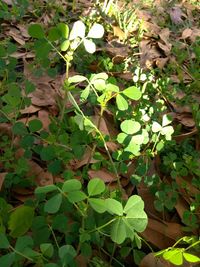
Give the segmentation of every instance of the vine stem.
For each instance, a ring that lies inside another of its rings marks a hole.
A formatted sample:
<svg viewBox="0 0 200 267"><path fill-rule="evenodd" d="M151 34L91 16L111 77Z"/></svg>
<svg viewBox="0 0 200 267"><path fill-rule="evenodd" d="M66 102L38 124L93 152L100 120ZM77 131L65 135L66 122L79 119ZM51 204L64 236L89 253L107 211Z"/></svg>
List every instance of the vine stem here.
<svg viewBox="0 0 200 267"><path fill-rule="evenodd" d="M97 125L94 125L91 121L90 119L91 126L95 129L93 130L97 131L95 132L99 134L100 138L103 142L104 143L104 147L111 163L113 167L114 172L116 176L118 185L120 192L122 192L122 187L120 182L120 178L117 171L116 167L114 163L111 155L108 148L104 138L102 134L96 126ZM82 116L85 120L89 120L84 114L80 108L79 107L76 101L70 91L67 91L69 99L74 106L77 110Z"/></svg>

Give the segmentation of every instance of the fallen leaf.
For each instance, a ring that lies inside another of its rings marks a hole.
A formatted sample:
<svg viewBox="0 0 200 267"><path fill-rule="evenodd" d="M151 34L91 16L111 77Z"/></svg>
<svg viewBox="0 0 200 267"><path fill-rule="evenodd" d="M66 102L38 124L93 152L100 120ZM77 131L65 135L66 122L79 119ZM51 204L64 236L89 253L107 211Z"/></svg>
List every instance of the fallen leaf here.
<svg viewBox="0 0 200 267"><path fill-rule="evenodd" d="M180 7L178 6L174 6L176 7L171 8L169 12L169 13L171 20L173 23L178 25L179 24L183 23L183 21L181 17L184 15Z"/></svg>
<svg viewBox="0 0 200 267"><path fill-rule="evenodd" d="M164 58L160 58L156 59L156 63L157 67L161 70L164 68L167 63L169 59L168 57Z"/></svg>
<svg viewBox="0 0 200 267"><path fill-rule="evenodd" d="M100 170L89 170L88 173L90 179L96 178L100 178L101 179L106 183L110 183L117 180L116 175L112 173L107 171L107 170L103 168Z"/></svg>
<svg viewBox="0 0 200 267"><path fill-rule="evenodd" d="M178 237L180 238L184 236L185 236L185 234L182 230L182 225L175 223L171 223L159 221L149 218L147 227L145 231L141 233L142 237L146 240L154 245L158 248L160 249L164 249L173 245Z"/></svg>
<svg viewBox="0 0 200 267"><path fill-rule="evenodd" d="M2 172L4 173L0 173L0 191L1 191L4 181L5 177L7 173L8 172Z"/></svg>
<svg viewBox="0 0 200 267"><path fill-rule="evenodd" d="M193 31L189 28L186 28L182 33L182 37L180 38L185 39L186 39L192 36Z"/></svg>
<svg viewBox="0 0 200 267"><path fill-rule="evenodd" d="M43 109L44 110L39 110L38 115L38 119L42 122L43 126L43 128L46 132L47 131L49 130L49 125L51 122L49 118L49 113L47 111Z"/></svg>

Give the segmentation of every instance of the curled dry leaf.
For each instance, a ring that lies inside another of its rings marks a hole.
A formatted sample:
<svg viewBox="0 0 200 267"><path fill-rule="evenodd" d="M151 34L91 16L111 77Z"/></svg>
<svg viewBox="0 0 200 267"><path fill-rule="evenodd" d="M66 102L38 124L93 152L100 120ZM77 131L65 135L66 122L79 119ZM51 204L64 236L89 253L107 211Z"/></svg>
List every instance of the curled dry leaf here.
<svg viewBox="0 0 200 267"><path fill-rule="evenodd" d="M49 118L49 114L46 110L42 109L44 110L40 110L38 113L38 119L42 122L43 128L44 130L48 131L49 129L49 125L51 122Z"/></svg>
<svg viewBox="0 0 200 267"><path fill-rule="evenodd" d="M160 249L164 249L171 246L176 242L177 236L180 238L184 236L185 236L185 234L182 230L182 225L175 223L171 223L163 221L158 221L154 219L149 218L148 221L148 225L144 232L142 233L141 234L143 238L154 245Z"/></svg>
<svg viewBox="0 0 200 267"><path fill-rule="evenodd" d="M107 170L103 168L100 170L89 170L88 173L90 179L96 178L100 178L101 179L106 183L110 183L111 182L116 181L117 178L116 177L113 173L107 171Z"/></svg>
<svg viewBox="0 0 200 267"><path fill-rule="evenodd" d="M56 105L56 93L51 87L48 83L38 83L36 86L36 90L33 92L29 94L29 96L31 99L33 105L38 106L47 106Z"/></svg>
<svg viewBox="0 0 200 267"><path fill-rule="evenodd" d="M182 37L180 38L185 39L186 39L192 36L193 31L189 28L186 28L182 33Z"/></svg>
<svg viewBox="0 0 200 267"><path fill-rule="evenodd" d="M8 172L2 172L4 173L0 173L0 191L1 191L5 177L7 173Z"/></svg>
<svg viewBox="0 0 200 267"><path fill-rule="evenodd" d="M157 257L153 254L155 253L150 253L144 257L141 262L139 266L140 267L172 267L175 265L171 265L169 262L165 261L162 257Z"/></svg>
<svg viewBox="0 0 200 267"><path fill-rule="evenodd" d="M184 16L184 15L180 7L178 6L174 6L176 7L171 8L169 12L170 17L172 22L177 25L183 23L182 16Z"/></svg>
<svg viewBox="0 0 200 267"><path fill-rule="evenodd" d="M169 59L168 57L164 58L160 58L156 59L156 64L158 68L162 70L165 66L167 63Z"/></svg>

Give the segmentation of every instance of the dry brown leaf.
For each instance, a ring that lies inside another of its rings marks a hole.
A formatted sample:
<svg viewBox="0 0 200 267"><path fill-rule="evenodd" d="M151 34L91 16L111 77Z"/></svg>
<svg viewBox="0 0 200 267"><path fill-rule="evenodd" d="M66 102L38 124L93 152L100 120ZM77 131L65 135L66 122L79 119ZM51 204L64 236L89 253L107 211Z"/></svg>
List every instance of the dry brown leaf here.
<svg viewBox="0 0 200 267"><path fill-rule="evenodd" d="M141 234L145 240L147 240L160 249L164 249L173 245L178 237L180 238L184 236L186 234L182 231L182 227L180 224L174 223L169 223L162 221L164 222L159 221L149 218L148 221L148 225L145 231Z"/></svg>
<svg viewBox="0 0 200 267"><path fill-rule="evenodd" d="M164 28L164 30L163 28L159 34L160 39L161 39L167 46L169 42L170 30L168 28Z"/></svg>
<svg viewBox="0 0 200 267"><path fill-rule="evenodd" d="M75 169L75 170L80 168L85 165L89 163L95 163L99 161L97 159L96 161L93 157L92 159L92 149L89 147L88 146L81 160L75 160L73 163L73 169Z"/></svg>
<svg viewBox="0 0 200 267"><path fill-rule="evenodd" d="M169 59L168 57L164 58L160 58L156 59L156 64L158 68L162 70L165 66L167 63Z"/></svg>
<svg viewBox="0 0 200 267"><path fill-rule="evenodd" d="M49 130L49 125L51 122L49 118L49 114L46 110L42 109L44 110L40 110L38 113L38 119L42 122L43 126L43 129L47 131Z"/></svg>
<svg viewBox="0 0 200 267"><path fill-rule="evenodd" d="M101 179L106 183L110 183L117 180L116 175L112 174L114 173L109 172L104 168L100 169L102 170L89 170L88 173L90 179L96 178L100 178Z"/></svg>
<svg viewBox="0 0 200 267"><path fill-rule="evenodd" d="M192 36L193 31L189 28L186 28L182 33L182 37L180 38L185 39L186 39Z"/></svg>
<svg viewBox="0 0 200 267"><path fill-rule="evenodd" d="M141 55L140 58L140 64L143 69L150 69L153 65L155 63L156 59L161 57L162 56L160 52L158 50L156 46L157 45L153 43L149 40L142 40L140 43L139 47Z"/></svg>
<svg viewBox="0 0 200 267"><path fill-rule="evenodd" d="M187 113L185 112L186 113L177 114L176 118L180 123L186 127L190 128L194 128L195 126L195 122L191 113Z"/></svg>
<svg viewBox="0 0 200 267"><path fill-rule="evenodd" d="M8 172L2 172L4 173L0 173L0 191L1 191L4 181L5 177L7 173Z"/></svg>
<svg viewBox="0 0 200 267"><path fill-rule="evenodd" d="M178 25L179 24L183 23L182 16L184 16L184 15L180 7L178 6L174 6L176 7L171 8L169 12L169 13L171 20L173 23Z"/></svg>
<svg viewBox="0 0 200 267"><path fill-rule="evenodd" d="M38 112L41 108L33 105L29 105L31 106L25 108L21 110L20 111L21 114L30 114Z"/></svg>
<svg viewBox="0 0 200 267"><path fill-rule="evenodd" d="M180 218L183 219L183 215L186 210L189 210L189 205L185 199L180 196L175 206L175 208Z"/></svg>
<svg viewBox="0 0 200 267"><path fill-rule="evenodd" d="M141 262L139 266L140 267L172 267L175 265L172 265L168 262L163 259L162 257L158 257L154 256L154 253L150 253L144 257Z"/></svg>
<svg viewBox="0 0 200 267"><path fill-rule="evenodd" d="M122 41L126 39L127 36L126 35L122 29L118 26L112 26L113 30L114 37L115 36L119 38L119 40L121 40Z"/></svg>
<svg viewBox="0 0 200 267"><path fill-rule="evenodd" d="M47 106L56 105L56 93L51 87L48 83L40 83L40 82L34 85L36 85L36 90L28 95L31 99L33 105L38 106Z"/></svg>
<svg viewBox="0 0 200 267"><path fill-rule="evenodd" d="M158 45L161 50L163 50L163 51L167 57L168 56L169 56L171 51L172 45L171 44L165 45L167 44L163 44L160 42L158 42Z"/></svg>

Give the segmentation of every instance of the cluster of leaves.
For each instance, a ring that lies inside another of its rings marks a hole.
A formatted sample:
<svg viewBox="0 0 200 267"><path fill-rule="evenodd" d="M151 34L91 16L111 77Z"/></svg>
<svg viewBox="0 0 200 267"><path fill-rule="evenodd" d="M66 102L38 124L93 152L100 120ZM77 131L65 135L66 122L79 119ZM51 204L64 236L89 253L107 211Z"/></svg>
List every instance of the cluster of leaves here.
<svg viewBox="0 0 200 267"><path fill-rule="evenodd" d="M59 186L51 185L37 188L35 192L37 198L34 202L20 206L12 211L12 207L6 203L2 198L1 201L1 210L2 226L0 248L4 250L9 249L13 251L0 258L0 262L2 266L10 266L15 262L21 263L28 259L29 261L42 264L42 266L59 266L59 261L63 266L75 266L74 258L78 255L73 245L74 236L70 242L69 235L70 229L68 229L67 224L71 218L74 222L75 217L72 211L74 206L77 210L79 217L76 221L78 228L71 233L78 235L81 252L88 257L91 255L91 244L99 245L101 235L110 235L112 241L118 244L122 244L128 237L136 244L138 248L141 248L141 240L137 233L142 231L146 228L147 222L147 216L144 210L144 203L140 197L136 195L131 196L127 201L124 207L121 202L113 198L106 198L105 192L106 188L104 182L98 178L94 178L87 184L87 194L82 189L82 185L80 181L76 179L69 179ZM60 246L59 237L56 237L55 231L65 234L68 245ZM50 233L50 229L58 247L54 247L49 238ZM6 237L4 224L6 219L8 221L9 237ZM14 248L8 239L18 238ZM32 226L33 237L25 235ZM104 214L104 220L99 220L98 214ZM38 244L40 247L40 253L33 248ZM49 264L48 262L56 261L58 264ZM5 211L10 211L10 215L6 218L8 212ZM38 215L34 216L35 211Z"/></svg>
<svg viewBox="0 0 200 267"><path fill-rule="evenodd" d="M66 23L60 23L46 31L40 24L30 24L28 31L30 36L35 39L33 47L36 55L35 63L52 76L57 72L50 64L56 62L59 55L66 64L66 78L63 85L64 97L60 112L60 117L53 118L49 126L49 131L44 131L42 122L38 119L33 119L26 123L17 120L20 115L20 110L30 105L31 101L28 95L36 89L30 81L24 81L24 91L15 83L22 80L16 71L17 61L9 55L17 50L13 43L0 44L0 69L1 84L3 89L1 101L1 122L12 122L11 139L5 135L1 137L3 156L0 157L6 163L3 167L7 172L4 183L5 189L9 190L16 185L22 187L29 188L35 186L34 175L30 177L30 170L29 161L34 157L40 160L42 165L53 175L60 175L64 182L36 188L34 200L26 200L25 204L14 208L4 200L0 198L0 246L1 251L0 265L7 267L14 265L26 265L29 261L41 266L49 267L64 266L76 266L76 257L80 254L87 258L92 257L92 248L96 246L103 250L108 236L112 241L108 250L111 256L115 254L116 244L122 246L120 252L122 257L126 257L132 250L135 262L139 263L144 254L140 250L142 246L139 234L144 231L147 225L147 215L144 209L144 203L140 196L132 195L125 201L120 200L123 192L119 176L128 172L128 166L127 161L134 159L136 163L136 170L131 179L132 184L137 186L144 177L144 182L156 196L155 206L158 211L173 210L178 198L178 186L175 181L170 185L161 182L157 175L148 177L148 161L160 152L164 164L174 181L177 176L186 176L189 172L196 176L191 182L199 188L199 171L196 156L184 152L181 159L178 151L169 153L166 149L167 144L177 147L171 139L174 132L172 125L172 119L167 113L167 109L163 100L155 98L155 93L159 90L163 80L155 80L151 74L146 74L136 68L133 79L134 85L130 84L123 88L119 87L116 79L108 77L107 73L90 74L86 76L76 75L69 78L69 68L72 64L76 50L81 46L92 55L96 50L96 40L102 37L104 33L104 27L97 23L93 24L86 35L86 25L80 20L75 22L71 30ZM98 164L92 166L96 169L105 166L116 175L118 190L110 192L101 179L95 178L89 181L87 165L81 172L75 174L65 166L73 159L81 159L88 145L93 145L93 153L98 159ZM159 253L167 260L176 265L181 265L184 259L189 262L198 262L199 258L183 249L173 247ZM112 113L120 133L114 138L103 134L99 128L100 121L106 112ZM191 211L186 211L183 221L190 228L198 228L195 213L199 207L199 195L191 206ZM127 12L125 17L119 15L117 18L126 35L126 39L136 17L134 13ZM19 140L18 144L23 150L23 156L16 160L14 140L16 136ZM93 122L90 112L94 107L100 110L100 119L97 125ZM107 146L107 141L118 142L118 148L111 154ZM66 111L66 101L71 103L72 109ZM199 52L198 45L194 44L194 51L197 56ZM106 156L94 150L102 151L103 146ZM65 112L73 112L69 119ZM74 98L79 93L79 104ZM197 123L199 109L195 110ZM82 109L86 102L89 110ZM198 241L192 243L192 247L198 245ZM4 9L6 14L6 5L0 4ZM84 84L84 89L80 89L80 84ZM81 182L76 178L81 176ZM129 247L123 246L128 243Z"/></svg>

